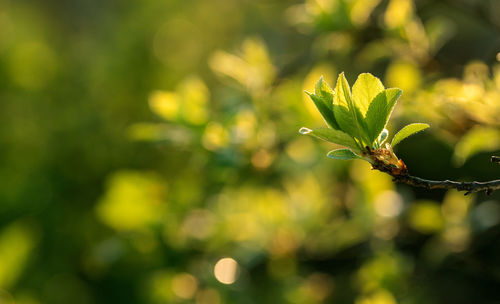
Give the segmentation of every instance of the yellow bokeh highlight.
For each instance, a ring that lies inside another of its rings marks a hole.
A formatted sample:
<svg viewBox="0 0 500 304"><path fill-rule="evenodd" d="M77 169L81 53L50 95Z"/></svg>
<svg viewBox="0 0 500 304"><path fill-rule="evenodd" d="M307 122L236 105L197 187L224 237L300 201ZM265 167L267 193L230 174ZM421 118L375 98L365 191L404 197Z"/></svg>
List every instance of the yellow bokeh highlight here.
<svg viewBox="0 0 500 304"><path fill-rule="evenodd" d="M287 155L291 157L295 162L302 163L306 164L314 162L317 156L316 150L312 140L303 136L302 136L295 139L289 143L286 147L286 151Z"/></svg>
<svg viewBox="0 0 500 304"><path fill-rule="evenodd" d="M237 113L235 118L235 122L232 131L234 136L234 140L236 143L240 143L244 144L255 134L257 125L257 119L253 111L249 110L242 110Z"/></svg>
<svg viewBox="0 0 500 304"><path fill-rule="evenodd" d="M396 304L397 302L393 295L389 292L386 290L380 289L368 295L364 295L360 297L359 297L355 300L355 304Z"/></svg>
<svg viewBox="0 0 500 304"><path fill-rule="evenodd" d="M387 87L397 87L403 90L404 93L409 93L413 92L419 88L421 84L422 80L422 76L420 71L416 65L410 62L400 61L396 61L391 63L386 72L385 78Z"/></svg>
<svg viewBox="0 0 500 304"><path fill-rule="evenodd" d="M376 197L385 191L394 189L394 184L391 177L384 173L374 170L372 170L372 166L367 162L362 160L353 160L350 170L350 174L351 178L360 184L362 188L365 193L367 200L371 202L375 200Z"/></svg>
<svg viewBox="0 0 500 304"><path fill-rule="evenodd" d="M262 170L268 168L272 163L274 159L274 154L269 151L264 149L261 149L252 154L251 161L251 162L254 167Z"/></svg>
<svg viewBox="0 0 500 304"><path fill-rule="evenodd" d="M109 179L106 192L99 202L96 208L96 212L100 220L116 230L123 231L146 228L150 225L158 223L162 218L165 208L164 196L167 188L166 183L162 181L159 177L153 174L129 171L122 171L116 173Z"/></svg>
<svg viewBox="0 0 500 304"><path fill-rule="evenodd" d="M189 299L193 298L198 288L198 282L196 278L190 274L186 273L176 274L172 279L171 284L173 293L178 297L184 299Z"/></svg>
<svg viewBox="0 0 500 304"><path fill-rule="evenodd" d="M224 147L229 144L229 133L226 128L217 122L209 122L206 127L202 137L202 143L204 147L208 150L216 150Z"/></svg>
<svg viewBox="0 0 500 304"><path fill-rule="evenodd" d="M160 91L158 90L151 93L149 99L149 105L152 111L167 120L174 120L178 117L181 102L179 97L176 93L172 92Z"/></svg>
<svg viewBox="0 0 500 304"><path fill-rule="evenodd" d="M387 190L379 194L378 194L374 201L374 208L376 212L379 216L389 218L398 216L402 212L403 208L403 201L401 195L394 191L390 190Z"/></svg>
<svg viewBox="0 0 500 304"><path fill-rule="evenodd" d="M209 90L201 79L195 76L192 76L187 78L180 84L175 92L157 90L152 92L149 97L149 105L152 111L167 121L174 121L181 119L188 123L195 125L201 125L207 122L209 117L209 107L210 94Z"/></svg>
<svg viewBox="0 0 500 304"><path fill-rule="evenodd" d="M396 28L404 26L408 21L410 21L413 15L413 0L391 0L388 6L384 16L384 21L387 27L392 28Z"/></svg>
<svg viewBox="0 0 500 304"><path fill-rule="evenodd" d="M3 229L0 233L0 288L8 288L15 284L17 280L21 275L26 263L30 256L35 245L36 239L34 231L30 227L23 223L17 222Z"/></svg>
<svg viewBox="0 0 500 304"><path fill-rule="evenodd" d="M230 258L222 258L215 264L214 271L215 276L218 281L224 284L231 284L235 282L237 278L238 274L238 263L234 259Z"/></svg>
<svg viewBox="0 0 500 304"><path fill-rule="evenodd" d="M447 246L450 251L455 252L460 252L466 249L469 244L470 238L470 231L467 226L463 225L456 225L448 228L443 233L442 237Z"/></svg>
<svg viewBox="0 0 500 304"><path fill-rule="evenodd" d="M210 96L210 92L202 80L198 77L192 76L183 81L180 85L178 90L180 95L182 96L182 114L184 120L195 125L200 125L206 123L209 117L208 106Z"/></svg>
<svg viewBox="0 0 500 304"><path fill-rule="evenodd" d="M184 220L182 224L182 232L186 235L193 238L198 239L205 239L209 237L213 233L215 226L216 222L214 214L208 210L204 209L193 209Z"/></svg>
<svg viewBox="0 0 500 304"><path fill-rule="evenodd" d="M408 220L411 227L417 231L426 234L434 233L439 231L443 228L444 222L440 206L436 202L428 201L413 202L411 207L410 207Z"/></svg>
<svg viewBox="0 0 500 304"><path fill-rule="evenodd" d="M467 215L473 199L474 195L470 195L466 196L459 192L454 190L449 190L444 199L441 207L443 216L445 220L449 223L460 223L465 219Z"/></svg>
<svg viewBox="0 0 500 304"><path fill-rule="evenodd" d="M352 23L358 26L364 25L367 21L374 8L380 3L380 0L358 0L353 3L350 13L350 16Z"/></svg>

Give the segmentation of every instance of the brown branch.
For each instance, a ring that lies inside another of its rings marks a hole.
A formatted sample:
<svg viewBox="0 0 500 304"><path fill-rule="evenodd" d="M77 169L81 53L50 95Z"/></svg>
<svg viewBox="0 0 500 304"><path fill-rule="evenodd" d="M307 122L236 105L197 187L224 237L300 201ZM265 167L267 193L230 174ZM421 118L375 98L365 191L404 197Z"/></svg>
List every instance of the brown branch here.
<svg viewBox="0 0 500 304"><path fill-rule="evenodd" d="M377 161L373 164L373 169L375 169L388 174L392 176L395 182L403 183L411 186L429 189L455 189L459 191L466 191L465 195L476 192L484 191L488 195L496 190L500 190L500 180L495 180L484 182L479 182L475 181L471 182L460 182L447 180L443 181L436 181L424 179L409 175L406 169L402 171L394 170L394 165L388 165L381 161ZM496 161L492 156L492 162L500 162L500 157Z"/></svg>

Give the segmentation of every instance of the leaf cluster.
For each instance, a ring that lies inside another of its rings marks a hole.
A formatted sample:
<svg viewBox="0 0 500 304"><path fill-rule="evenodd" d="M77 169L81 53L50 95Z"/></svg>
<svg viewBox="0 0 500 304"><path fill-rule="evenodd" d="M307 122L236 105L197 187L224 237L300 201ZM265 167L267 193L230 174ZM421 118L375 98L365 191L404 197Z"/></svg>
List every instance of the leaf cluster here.
<svg viewBox="0 0 500 304"><path fill-rule="evenodd" d="M315 129L301 128L299 132L317 137L326 141L340 145L347 148L330 151L328 157L345 160L350 159L361 158L371 162L370 158L365 156L370 155L369 151L380 149L384 143L389 150L407 137L429 127L429 125L422 123L409 124L400 130L393 138L390 144L386 143L389 133L386 127L392 112L403 91L398 88L385 88L378 78L369 73L360 74L351 89L345 76L342 72L338 77L334 91L321 77L316 84L314 93L306 92L312 100L324 119L328 127Z"/></svg>

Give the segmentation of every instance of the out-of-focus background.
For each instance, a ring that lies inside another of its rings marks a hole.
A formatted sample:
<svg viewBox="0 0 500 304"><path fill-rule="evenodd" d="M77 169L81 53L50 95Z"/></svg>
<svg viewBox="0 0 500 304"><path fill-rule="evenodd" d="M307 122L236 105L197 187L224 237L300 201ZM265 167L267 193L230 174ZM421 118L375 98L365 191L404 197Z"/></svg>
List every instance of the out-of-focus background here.
<svg viewBox="0 0 500 304"><path fill-rule="evenodd" d="M363 161L334 161L324 157L334 146L297 133L300 126L321 127L324 121L302 91L311 90L321 74L332 86L338 72L345 71L351 84L362 71L379 76L386 86L404 89L389 126L390 134L409 122L427 122L432 128L401 143L395 153L405 161L412 175L433 179L487 180L500 178L500 166L489 162L490 155L500 154L500 2L496 0L302 0L294 1L260 0L114 1L0 0L0 304L179 303L214 304L233 303L377 303L498 303L500 283L500 193L464 196L456 191L428 191L393 184L389 176L374 171Z"/></svg>

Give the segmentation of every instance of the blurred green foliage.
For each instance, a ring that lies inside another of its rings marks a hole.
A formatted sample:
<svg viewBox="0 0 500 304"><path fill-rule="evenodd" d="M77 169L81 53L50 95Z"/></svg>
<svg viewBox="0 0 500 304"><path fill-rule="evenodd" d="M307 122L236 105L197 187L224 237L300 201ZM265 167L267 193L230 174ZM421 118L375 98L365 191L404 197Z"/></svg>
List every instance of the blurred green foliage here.
<svg viewBox="0 0 500 304"><path fill-rule="evenodd" d="M489 155L499 153L500 81L500 6L497 0L414 1L410 0L346 0L248 1L211 0L170 1L0 0L0 142L0 302L24 304L51 303L383 303L492 303L498 300L500 264L500 219L499 194L465 197L455 192L430 192L394 185L389 176L374 171L363 161L340 162L323 156L335 146L298 135L300 126L320 127L323 120L303 90L312 91L320 75L332 86L336 74L344 70L348 76L370 71L388 87L400 87L404 92L393 115L393 131L412 121L427 121L433 128L400 143L397 152L414 175L441 179L484 180L499 178L499 167L488 163Z"/></svg>

